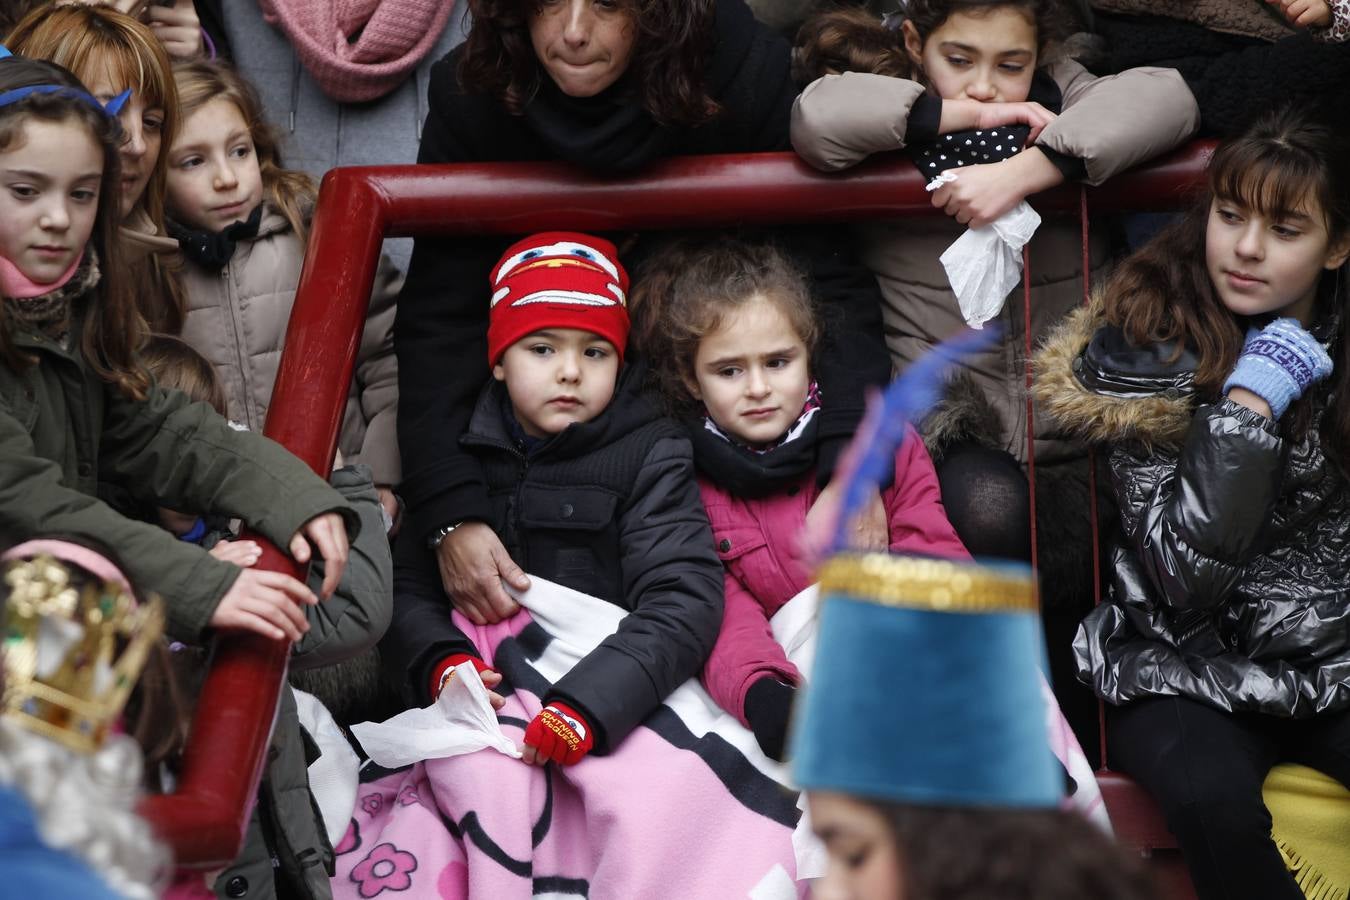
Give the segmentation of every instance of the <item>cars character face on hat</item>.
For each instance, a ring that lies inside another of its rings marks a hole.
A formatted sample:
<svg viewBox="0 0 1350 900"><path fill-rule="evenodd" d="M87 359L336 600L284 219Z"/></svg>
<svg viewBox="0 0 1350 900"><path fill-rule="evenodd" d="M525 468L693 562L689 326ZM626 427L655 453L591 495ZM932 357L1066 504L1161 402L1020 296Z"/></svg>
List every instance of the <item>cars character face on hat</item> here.
<svg viewBox="0 0 1350 900"><path fill-rule="evenodd" d="M492 300L488 335L489 365L496 365L509 346L529 334L549 328L574 328L596 334L612 343L622 360L629 329L629 319L626 307L629 279L618 259L616 247L608 241L581 233L545 232L524 239L509 248L491 272Z"/></svg>

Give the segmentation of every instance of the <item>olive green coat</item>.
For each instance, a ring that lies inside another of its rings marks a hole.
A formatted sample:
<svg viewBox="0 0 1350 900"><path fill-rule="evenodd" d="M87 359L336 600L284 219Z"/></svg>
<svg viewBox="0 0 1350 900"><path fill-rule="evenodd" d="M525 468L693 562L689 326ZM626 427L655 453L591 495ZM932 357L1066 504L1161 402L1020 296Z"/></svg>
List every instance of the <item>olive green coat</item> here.
<svg viewBox="0 0 1350 900"><path fill-rule="evenodd" d="M243 520L282 548L308 519L325 512L342 511L353 534L360 524L340 494L279 445L256 434L234 430L206 404L189 402L183 394L152 386L145 401L132 401L98 378L78 351L87 295L73 304L74 325L67 349L50 337L18 327L11 333L14 346L39 360L21 373L0 361L0 547L39 535L60 536L107 551L138 588L159 593L167 602L167 634L185 642L201 643L214 610L241 570L155 526L125 518L95 496L100 481L126 491L135 502L189 511L212 510Z"/></svg>

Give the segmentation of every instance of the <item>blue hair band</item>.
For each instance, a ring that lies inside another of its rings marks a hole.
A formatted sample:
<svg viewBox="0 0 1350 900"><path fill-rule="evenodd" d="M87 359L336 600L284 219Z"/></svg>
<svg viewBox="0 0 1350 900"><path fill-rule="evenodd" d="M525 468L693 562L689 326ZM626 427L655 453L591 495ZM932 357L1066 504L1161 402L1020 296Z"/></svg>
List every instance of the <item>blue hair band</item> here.
<svg viewBox="0 0 1350 900"><path fill-rule="evenodd" d="M0 93L0 107L10 105L36 94L54 94L78 100L87 104L110 117L116 117L132 95L132 89L128 88L104 104L86 91L58 84L38 84L23 87ZM0 44L0 59L13 57L12 52Z"/></svg>

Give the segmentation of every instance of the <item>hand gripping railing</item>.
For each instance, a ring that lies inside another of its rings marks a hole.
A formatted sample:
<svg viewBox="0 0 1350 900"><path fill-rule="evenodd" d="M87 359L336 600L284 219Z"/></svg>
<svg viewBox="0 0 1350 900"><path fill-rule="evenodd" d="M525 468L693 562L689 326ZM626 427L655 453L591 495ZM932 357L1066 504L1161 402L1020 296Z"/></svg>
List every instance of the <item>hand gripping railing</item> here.
<svg viewBox="0 0 1350 900"><path fill-rule="evenodd" d="M265 430L318 473L329 473L383 238L420 235L519 234L552 229L594 231L862 220L936 213L914 164L901 157L874 160L839 175L820 174L789 153L672 158L631 177L601 178L558 163L516 163L338 168L324 177ZM143 808L184 866L215 867L229 863L239 851L261 773L289 652L288 644L246 635L220 639L200 700L176 793L149 798ZM1174 209L1198 180L1212 147L1197 143L1086 192L1094 211ZM1037 208L1077 213L1081 199L1079 189L1064 187L1036 197ZM268 545L258 567L300 574L287 557Z"/></svg>

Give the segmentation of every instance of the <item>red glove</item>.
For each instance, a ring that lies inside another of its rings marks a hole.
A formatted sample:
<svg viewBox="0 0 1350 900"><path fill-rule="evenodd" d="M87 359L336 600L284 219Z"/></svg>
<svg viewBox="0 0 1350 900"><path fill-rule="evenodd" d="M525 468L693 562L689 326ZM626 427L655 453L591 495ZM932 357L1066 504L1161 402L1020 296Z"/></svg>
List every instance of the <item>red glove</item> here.
<svg viewBox="0 0 1350 900"><path fill-rule="evenodd" d="M562 765L571 765L576 763L592 749L594 743L592 730L584 718L571 707L561 702L555 701L543 708L527 727L524 737L524 744L535 748L539 755Z"/></svg>
<svg viewBox="0 0 1350 900"><path fill-rule="evenodd" d="M480 674L493 671L491 667L478 658L470 655L461 653L450 656L443 660L434 668L430 682L430 695L433 701L437 698L454 673L455 667L466 661L471 662Z"/></svg>

